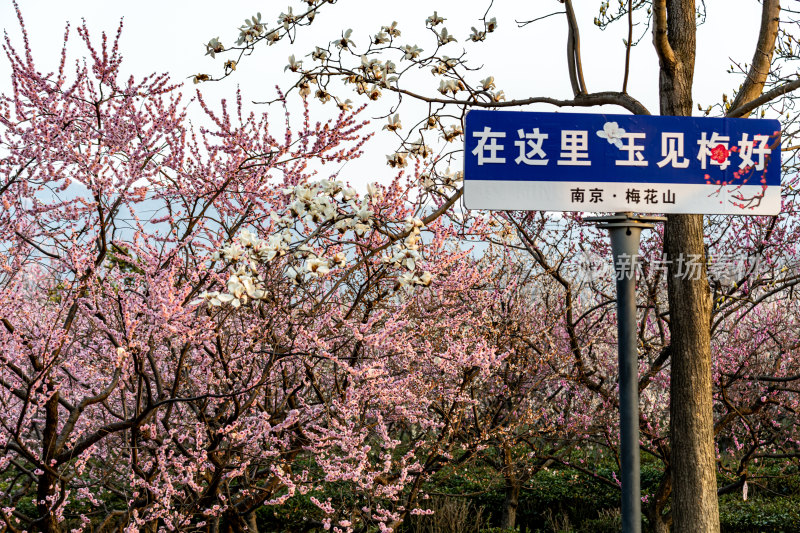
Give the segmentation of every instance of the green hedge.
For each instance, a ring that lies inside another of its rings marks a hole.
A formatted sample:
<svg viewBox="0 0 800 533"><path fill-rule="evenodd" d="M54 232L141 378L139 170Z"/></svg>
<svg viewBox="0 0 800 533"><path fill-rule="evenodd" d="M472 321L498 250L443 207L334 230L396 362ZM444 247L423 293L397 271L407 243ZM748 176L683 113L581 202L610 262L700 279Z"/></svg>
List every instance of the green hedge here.
<svg viewBox="0 0 800 533"><path fill-rule="evenodd" d="M763 497L753 498L743 501L740 493L723 496L720 500L720 514L721 532L726 533L787 533L800 531L800 498L796 496L780 496L767 498Z"/></svg>

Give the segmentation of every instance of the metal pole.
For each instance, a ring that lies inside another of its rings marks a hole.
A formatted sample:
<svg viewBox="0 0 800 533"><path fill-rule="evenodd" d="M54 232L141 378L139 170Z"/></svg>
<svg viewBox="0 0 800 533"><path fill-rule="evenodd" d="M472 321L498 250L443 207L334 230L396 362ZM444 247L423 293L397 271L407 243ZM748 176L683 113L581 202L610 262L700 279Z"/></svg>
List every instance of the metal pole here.
<svg viewBox="0 0 800 533"><path fill-rule="evenodd" d="M641 231L654 226L644 222L665 220L663 217L634 217L626 212L612 216L586 218L587 221L601 222L599 228L609 230L616 276L618 325L618 351L619 373L621 472L622 496L621 509L623 533L641 533L641 500L640 477L638 366L635 278Z"/></svg>
<svg viewBox="0 0 800 533"><path fill-rule="evenodd" d="M619 371L620 418L620 427L622 502L622 532L638 533L641 531L639 429L638 362L636 320L635 281L635 264L639 249L641 228L630 226L610 228L613 260L617 277L618 347Z"/></svg>

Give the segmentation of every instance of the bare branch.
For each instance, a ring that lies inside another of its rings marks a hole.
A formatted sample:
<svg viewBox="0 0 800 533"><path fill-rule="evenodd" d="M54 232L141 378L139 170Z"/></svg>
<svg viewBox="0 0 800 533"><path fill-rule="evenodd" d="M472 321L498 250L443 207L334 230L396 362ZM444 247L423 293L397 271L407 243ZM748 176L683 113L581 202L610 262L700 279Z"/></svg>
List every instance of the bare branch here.
<svg viewBox="0 0 800 533"><path fill-rule="evenodd" d="M772 59L775 49L775 42L778 34L780 7L780 0L763 0L761 26L751 66L744 84L731 105L734 110L743 104L756 98L762 93L764 85L771 67ZM735 116L746 117L752 109L749 111L741 112Z"/></svg>
<svg viewBox="0 0 800 533"><path fill-rule="evenodd" d="M625 69L622 92L626 94L630 70L630 59L633 35L633 11L632 0L628 0L628 36L626 44Z"/></svg>
<svg viewBox="0 0 800 533"><path fill-rule="evenodd" d="M789 82L785 83L739 106L733 106L726 116L730 118L744 117L748 116L751 111L767 103L774 99L800 88L800 78Z"/></svg>
<svg viewBox="0 0 800 533"><path fill-rule="evenodd" d="M580 38L578 26L571 0L564 0L569 29L567 50L568 60L569 74L574 94L575 96L588 92L582 70L582 64L580 52Z"/></svg>
<svg viewBox="0 0 800 533"><path fill-rule="evenodd" d="M653 28L654 34L654 45L661 64L663 68L671 70L677 65L677 59L673 49L669 43L668 36L667 19L666 0L655 0L653 3L654 17L654 24Z"/></svg>
<svg viewBox="0 0 800 533"><path fill-rule="evenodd" d="M515 22L519 28L553 16L566 13L561 11L557 11L546 15L529 20L525 21L520 21L515 19Z"/></svg>
<svg viewBox="0 0 800 533"><path fill-rule="evenodd" d="M496 102L490 101L461 100L433 97L427 97L423 95L402 89L391 87L392 92L404 94L424 102L465 106L469 108L489 108L516 107L538 103L544 103L560 107L572 106L577 107L590 107L600 105L617 105L637 115L651 115L650 111L639 101L627 94L610 91L576 95L573 99L564 100L547 97L535 97Z"/></svg>

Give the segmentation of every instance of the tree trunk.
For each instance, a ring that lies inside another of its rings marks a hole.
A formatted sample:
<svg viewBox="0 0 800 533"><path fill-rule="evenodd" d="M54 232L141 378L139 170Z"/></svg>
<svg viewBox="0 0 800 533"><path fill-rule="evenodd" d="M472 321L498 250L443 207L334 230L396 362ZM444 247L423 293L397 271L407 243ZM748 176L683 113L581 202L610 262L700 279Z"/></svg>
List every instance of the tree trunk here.
<svg viewBox="0 0 800 533"><path fill-rule="evenodd" d="M664 519L661 511L654 510L651 508L646 508L645 513L648 519L649 529L652 533L670 533L670 523Z"/></svg>
<svg viewBox="0 0 800 533"><path fill-rule="evenodd" d="M59 533L61 529L59 523L51 511L55 503L56 478L50 470L46 470L38 477L37 492L37 511L39 516L38 520L39 524L38 529L45 533ZM43 432L41 460L43 464L49 465L54 455L58 429L59 392L55 390L45 404L45 424ZM53 389L52 384L48 382L51 391Z"/></svg>
<svg viewBox="0 0 800 533"><path fill-rule="evenodd" d="M501 528L506 529L514 529L516 526L516 514L519 502L520 487L520 483L515 477L511 476L506 478L505 497L501 522Z"/></svg>
<svg viewBox="0 0 800 533"><path fill-rule="evenodd" d="M710 295L707 281L702 215L670 215L666 224L664 248L669 262L668 287L672 357L671 366L671 393L670 406L671 428L672 515L675 532L719 532L715 455L713 441L712 384L709 323L711 310ZM662 115L691 116L692 89L696 42L695 0L654 0L654 39L660 61L660 106ZM692 263L699 264L697 269L686 268Z"/></svg>
<svg viewBox="0 0 800 533"><path fill-rule="evenodd" d="M706 276L702 215L678 215L668 219L665 244L668 260L672 261L668 283L670 306L670 328L672 349L670 406L671 428L672 509L675 531L718 532L719 528L716 476L716 460L713 437L712 380L709 327L711 306L709 289ZM696 277L690 271L680 272L681 255L702 263Z"/></svg>
<svg viewBox="0 0 800 533"><path fill-rule="evenodd" d="M665 446L662 450L666 466L666 470L662 476L660 485L644 510L649 522L651 531L655 533L669 533L672 522L672 518L670 514L664 514L665 507L668 505L671 491L671 470L669 466L670 458L668 449Z"/></svg>
<svg viewBox="0 0 800 533"><path fill-rule="evenodd" d="M258 533L258 529L256 515L255 511L252 511L246 515L246 520L248 527L249 533Z"/></svg>

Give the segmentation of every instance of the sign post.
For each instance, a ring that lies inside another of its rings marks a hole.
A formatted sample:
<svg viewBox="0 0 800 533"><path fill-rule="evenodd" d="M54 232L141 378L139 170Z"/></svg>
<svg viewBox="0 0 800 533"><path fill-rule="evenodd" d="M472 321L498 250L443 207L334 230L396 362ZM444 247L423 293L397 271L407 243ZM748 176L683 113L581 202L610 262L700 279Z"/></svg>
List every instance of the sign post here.
<svg viewBox="0 0 800 533"><path fill-rule="evenodd" d="M641 501L640 478L638 368L635 285L636 266L638 259L641 230L654 228L650 222L665 221L665 217L650 216L634 217L630 212L613 216L599 217L586 217L586 221L599 223L598 228L609 230L616 276L618 332L618 343L621 475L622 500L621 511L623 532L641 533Z"/></svg>
<svg viewBox="0 0 800 533"><path fill-rule="evenodd" d="M464 191L465 206L472 209L616 212L613 216L584 218L610 232L617 292L622 514L623 533L641 532L638 366L635 281L641 230L654 228L652 223L667 220L660 216L634 216L631 212L772 215L780 213L780 123L774 120L484 111L470 111L466 117Z"/></svg>

